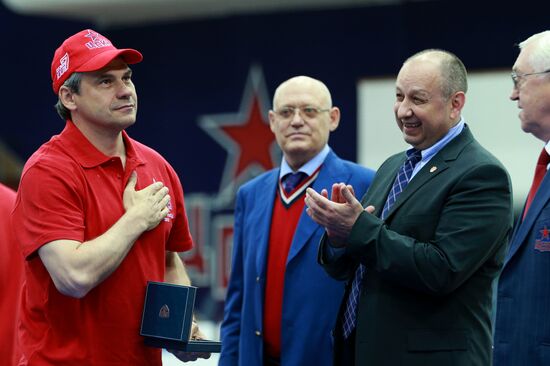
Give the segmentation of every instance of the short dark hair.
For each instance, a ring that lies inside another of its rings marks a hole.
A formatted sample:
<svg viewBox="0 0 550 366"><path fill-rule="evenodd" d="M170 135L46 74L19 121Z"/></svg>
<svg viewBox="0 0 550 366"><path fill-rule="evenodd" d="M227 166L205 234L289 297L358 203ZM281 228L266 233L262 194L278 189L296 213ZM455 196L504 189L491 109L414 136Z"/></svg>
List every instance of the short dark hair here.
<svg viewBox="0 0 550 366"><path fill-rule="evenodd" d="M82 77L82 72L75 72L61 85L70 89L70 91L74 93L79 94ZM58 100L56 104L55 103L55 108L60 117L64 120L71 119L71 112L63 104L60 99L58 94Z"/></svg>

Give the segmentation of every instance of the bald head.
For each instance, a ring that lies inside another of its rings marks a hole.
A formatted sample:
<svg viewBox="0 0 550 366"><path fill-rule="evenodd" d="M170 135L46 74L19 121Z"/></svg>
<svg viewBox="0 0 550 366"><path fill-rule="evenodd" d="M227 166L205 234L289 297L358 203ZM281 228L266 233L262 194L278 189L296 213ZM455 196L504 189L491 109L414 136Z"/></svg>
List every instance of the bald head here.
<svg viewBox="0 0 550 366"><path fill-rule="evenodd" d="M318 106L321 108L328 108L332 107L332 101L330 93L327 87L323 82L307 76L297 76L287 80L281 84L279 86L274 93L273 104L274 109L277 109L278 104L280 104L281 95L284 94L300 92L308 94L316 98L321 105Z"/></svg>
<svg viewBox="0 0 550 366"><path fill-rule="evenodd" d="M333 107L330 93L326 85L320 81L306 76L296 76L282 83L275 91L273 102L273 108L269 113L270 126L283 153L286 161L292 169L296 170L315 156L325 147L328 142L330 132L337 128L340 120L340 112L337 107Z"/></svg>
<svg viewBox="0 0 550 366"><path fill-rule="evenodd" d="M460 59L455 55L448 51L436 49L429 49L417 53L410 57L405 61L404 65L412 61L431 62L439 65L441 90L443 97L447 99L455 93L460 91L466 93L468 88L467 83L467 73L464 65Z"/></svg>

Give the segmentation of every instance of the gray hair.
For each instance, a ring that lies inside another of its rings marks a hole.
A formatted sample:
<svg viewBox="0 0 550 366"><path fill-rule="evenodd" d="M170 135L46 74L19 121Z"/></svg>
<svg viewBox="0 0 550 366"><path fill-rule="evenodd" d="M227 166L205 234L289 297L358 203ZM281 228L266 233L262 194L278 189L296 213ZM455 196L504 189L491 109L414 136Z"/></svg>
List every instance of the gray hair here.
<svg viewBox="0 0 550 366"><path fill-rule="evenodd" d="M534 46L528 58L528 62L533 69L537 71L545 71L550 69L550 31L547 30L533 35L528 38L522 42L518 45L521 51L527 46L531 44Z"/></svg>
<svg viewBox="0 0 550 366"><path fill-rule="evenodd" d="M441 82L442 94L445 99L450 98L455 93L461 91L466 93L468 88L467 77L467 71L462 61L453 53L445 50L437 49L428 49L419 52L408 58L405 63L414 58L426 55L432 53L438 56L440 60Z"/></svg>
<svg viewBox="0 0 550 366"><path fill-rule="evenodd" d="M74 72L62 85L68 88L72 93L79 94L82 77L82 73L78 72ZM55 108L60 117L64 120L71 119L71 112L63 104L58 94L58 100L56 104L55 103Z"/></svg>

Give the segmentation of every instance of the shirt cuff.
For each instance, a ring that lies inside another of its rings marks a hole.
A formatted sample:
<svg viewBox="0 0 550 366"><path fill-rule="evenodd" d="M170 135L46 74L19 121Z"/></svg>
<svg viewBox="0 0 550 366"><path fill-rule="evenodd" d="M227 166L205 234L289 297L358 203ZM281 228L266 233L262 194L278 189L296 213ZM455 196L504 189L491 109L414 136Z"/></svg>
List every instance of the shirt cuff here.
<svg viewBox="0 0 550 366"><path fill-rule="evenodd" d="M327 239L327 244L329 245L324 245L324 256L327 260L329 262L333 262L337 260L345 254L346 248L347 247L333 247L330 242L331 241Z"/></svg>

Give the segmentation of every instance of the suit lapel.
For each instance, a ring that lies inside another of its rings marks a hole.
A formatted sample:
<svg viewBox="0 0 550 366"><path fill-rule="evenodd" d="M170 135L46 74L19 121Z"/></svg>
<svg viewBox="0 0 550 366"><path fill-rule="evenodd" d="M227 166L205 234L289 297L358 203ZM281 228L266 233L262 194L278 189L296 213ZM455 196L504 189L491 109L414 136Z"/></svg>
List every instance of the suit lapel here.
<svg viewBox="0 0 550 366"><path fill-rule="evenodd" d="M452 140L431 158L413 178L405 188L391 208L386 218L387 219L395 212L419 189L436 176L446 171L464 148L469 143L473 140L473 136L466 125L462 132ZM405 160L405 156L395 171L387 190L380 208L376 210L382 210L398 170Z"/></svg>
<svg viewBox="0 0 550 366"><path fill-rule="evenodd" d="M261 217L257 232L258 233L257 240L258 245L256 259L256 265L257 273L264 275L267 267L266 263L268 255L268 249L272 216L275 197L278 184L278 180L280 169L274 169L267 177L254 193L254 199L258 202L263 202L266 204L260 204L256 205L256 211L252 214Z"/></svg>
<svg viewBox="0 0 550 366"><path fill-rule="evenodd" d="M506 259L506 263L512 258L526 238L531 232L536 220L542 210L546 205L550 198L550 174L547 173L544 178L539 188L523 221L518 221L518 226L514 233Z"/></svg>
<svg viewBox="0 0 550 366"><path fill-rule="evenodd" d="M331 151L327 156L317 178L314 182L312 188L319 193L322 189L326 189L330 192L333 183L348 181L350 173L347 171L344 172L344 166L337 156ZM300 217L287 258L287 264L302 250L316 230L322 230L322 228L313 221L307 214L304 209Z"/></svg>
<svg viewBox="0 0 550 366"><path fill-rule="evenodd" d="M442 157L433 157L413 178L399 196L397 200L393 205L388 213L387 217L389 217L404 203L420 188L424 185L428 183L431 179L440 174L448 168L448 166L445 162ZM434 170L430 169L433 167L437 168ZM388 191L389 194L389 188Z"/></svg>

